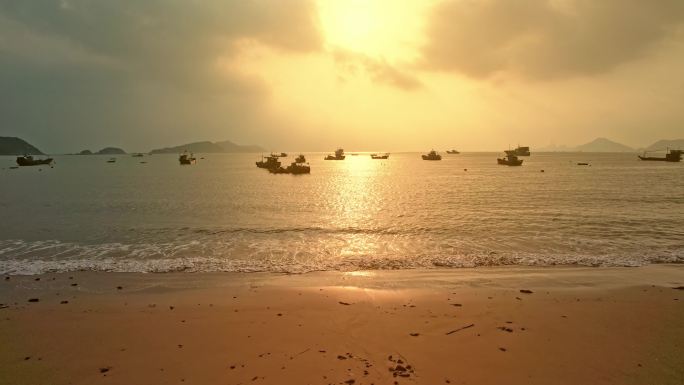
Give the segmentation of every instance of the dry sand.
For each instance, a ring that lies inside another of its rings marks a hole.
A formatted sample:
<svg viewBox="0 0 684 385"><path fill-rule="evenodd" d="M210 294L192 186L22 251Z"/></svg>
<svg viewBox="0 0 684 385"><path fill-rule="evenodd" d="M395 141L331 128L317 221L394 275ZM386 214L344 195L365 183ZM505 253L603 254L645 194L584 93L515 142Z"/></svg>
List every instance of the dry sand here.
<svg viewBox="0 0 684 385"><path fill-rule="evenodd" d="M0 384L128 384L586 384L684 384L684 290L674 289L684 285L684 266L660 265L636 268L506 268L306 274L293 276L270 274L148 274L82 273L0 277Z"/></svg>

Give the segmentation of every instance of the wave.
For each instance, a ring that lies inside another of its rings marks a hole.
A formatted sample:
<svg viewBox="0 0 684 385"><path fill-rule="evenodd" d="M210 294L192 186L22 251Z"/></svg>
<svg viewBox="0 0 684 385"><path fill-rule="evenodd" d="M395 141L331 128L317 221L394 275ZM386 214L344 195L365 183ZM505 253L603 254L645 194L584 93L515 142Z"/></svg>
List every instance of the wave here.
<svg viewBox="0 0 684 385"><path fill-rule="evenodd" d="M613 252L598 254L546 252L504 252L481 250L474 252L459 252L452 249L438 249L413 252L387 250L380 252L367 253L337 248L333 249L299 248L295 247L225 248L204 245L198 241L187 243L163 243L131 244L113 243L89 245L56 241L27 242L20 240L0 241L0 274L37 274L58 272L85 271L152 273L177 272L248 272L303 273L318 271L392 270L399 269L464 268L486 266L624 266L632 267L658 263L684 263L684 252L680 249L656 251L650 250L629 253Z"/></svg>

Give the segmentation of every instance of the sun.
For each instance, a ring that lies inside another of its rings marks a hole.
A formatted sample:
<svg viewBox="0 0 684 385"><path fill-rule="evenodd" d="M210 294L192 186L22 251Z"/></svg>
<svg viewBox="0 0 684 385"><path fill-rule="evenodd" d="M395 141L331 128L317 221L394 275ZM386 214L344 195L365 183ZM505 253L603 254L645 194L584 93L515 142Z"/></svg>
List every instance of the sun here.
<svg viewBox="0 0 684 385"><path fill-rule="evenodd" d="M419 0L319 0L318 7L320 20L327 45L331 48L342 48L366 54L372 56L395 57L407 56L407 51L414 49L422 36L422 16L429 1Z"/></svg>
<svg viewBox="0 0 684 385"><path fill-rule="evenodd" d="M319 11L327 42L331 45L344 47L350 49L363 50L369 46L369 40L377 39L377 35L382 24L381 16L377 14L376 6L373 1L357 0L323 0L319 2Z"/></svg>

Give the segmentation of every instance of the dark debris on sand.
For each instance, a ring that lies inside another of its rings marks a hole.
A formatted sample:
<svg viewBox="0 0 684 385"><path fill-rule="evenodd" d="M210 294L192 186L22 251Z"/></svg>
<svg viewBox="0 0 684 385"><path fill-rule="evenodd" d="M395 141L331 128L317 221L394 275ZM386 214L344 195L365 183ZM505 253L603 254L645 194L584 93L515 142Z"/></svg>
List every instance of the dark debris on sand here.
<svg viewBox="0 0 684 385"><path fill-rule="evenodd" d="M446 335L449 335L465 329L467 329L475 326L475 324L470 324L465 326L464 326L460 328L452 330L446 333Z"/></svg>
<svg viewBox="0 0 684 385"><path fill-rule="evenodd" d="M533 291L526 289L520 289L520 293L527 294L532 294L533 292Z"/></svg>
<svg viewBox="0 0 684 385"><path fill-rule="evenodd" d="M395 359L392 355L388 355L388 361L391 363L388 369L392 374L393 377L398 377L409 378L413 375L415 375L413 366L403 360L399 358Z"/></svg>

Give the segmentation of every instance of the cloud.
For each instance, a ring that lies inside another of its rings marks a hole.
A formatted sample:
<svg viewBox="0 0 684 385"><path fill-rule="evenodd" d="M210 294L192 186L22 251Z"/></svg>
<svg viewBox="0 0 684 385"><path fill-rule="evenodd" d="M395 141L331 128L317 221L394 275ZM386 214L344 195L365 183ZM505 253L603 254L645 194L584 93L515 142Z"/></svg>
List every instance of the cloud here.
<svg viewBox="0 0 684 385"><path fill-rule="evenodd" d="M323 45L314 0L133 0L99 1L84 0L24 1L0 0L0 130L45 137L64 148L68 141L127 136L153 136L152 132L174 134L192 127L195 132L185 136L214 139L216 131L224 127L226 139L237 128L266 126L260 110L269 90L257 79L218 64L237 56L245 43L262 45L284 54L296 54L320 51Z"/></svg>
<svg viewBox="0 0 684 385"><path fill-rule="evenodd" d="M448 0L437 5L430 14L427 29L427 42L422 51L422 66L428 70L458 72L474 78L487 78L500 73L513 74L531 80L544 80L606 73L625 63L637 60L649 54L664 40L676 36L674 32L684 21L684 2L680 0L663 0L653 1L631 0Z"/></svg>
<svg viewBox="0 0 684 385"><path fill-rule="evenodd" d="M417 78L397 68L382 58L374 58L364 54L338 48L333 51L333 57L337 65L341 67L346 74L357 75L362 69L374 82L391 86L407 91L413 91L421 88L422 84Z"/></svg>

